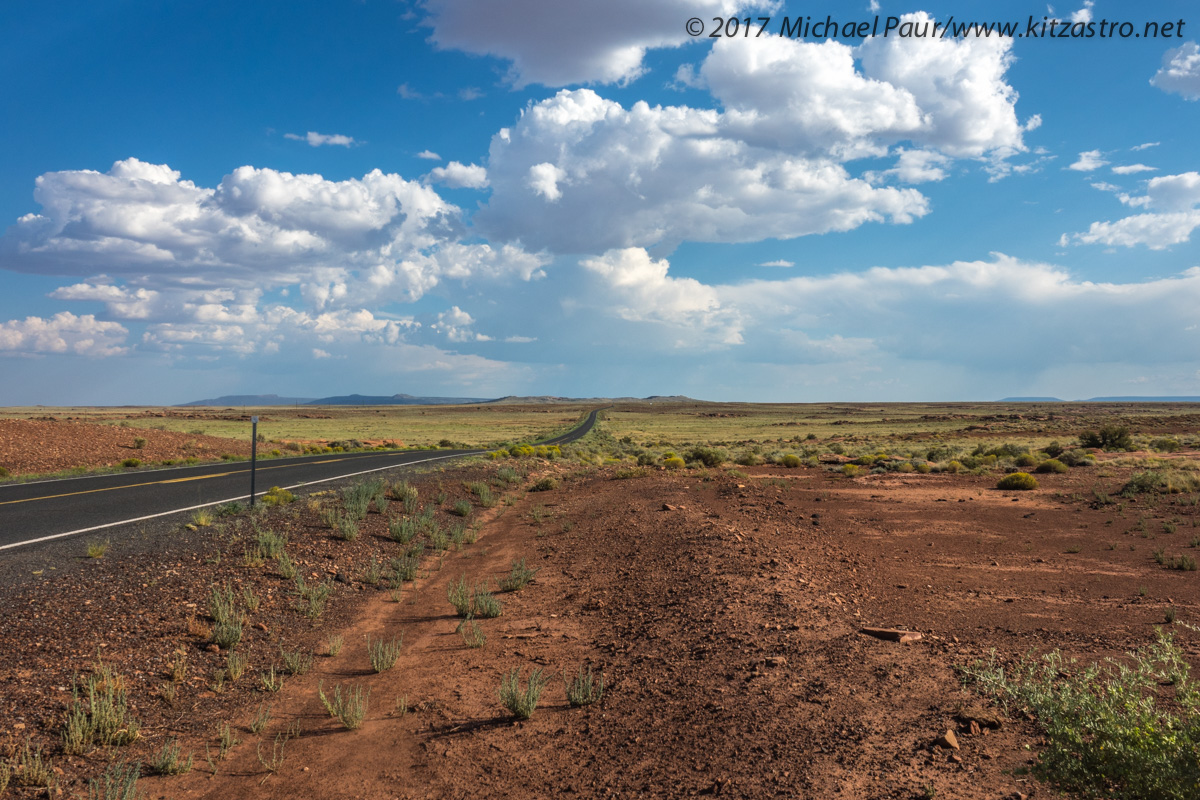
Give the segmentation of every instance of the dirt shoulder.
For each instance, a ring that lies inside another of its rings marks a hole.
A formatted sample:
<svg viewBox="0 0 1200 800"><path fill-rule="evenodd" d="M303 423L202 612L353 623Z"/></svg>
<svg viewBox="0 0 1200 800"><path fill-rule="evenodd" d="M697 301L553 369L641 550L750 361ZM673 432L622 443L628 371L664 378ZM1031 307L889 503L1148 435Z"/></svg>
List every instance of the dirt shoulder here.
<svg viewBox="0 0 1200 800"><path fill-rule="evenodd" d="M684 470L619 480L610 472L541 465L492 508L482 508L465 483L496 480L497 466L483 465L414 478L422 500L437 503L436 518L450 526L455 501L473 501L479 541L425 559L416 581L395 592L371 584L368 564L400 556L405 548L387 536L387 516L371 512L354 542L340 539L321 521L321 500L293 504L256 523L288 536L288 551L310 584L328 578L336 588L328 612L308 618L273 561L256 565L244 556L254 534L248 520L165 539L138 554L112 555L4 592L7 616L0 658L0 693L14 713L3 725L12 742L30 733L55 760L65 789L77 792L113 758L148 761L173 736L198 758L187 776L142 778L149 797L681 797L707 793L741 797L1050 797L1056 794L1027 775L1039 738L1031 722L1005 718L998 730L970 726L961 713L984 704L961 684L954 669L992 650L1011 661L1033 647L1093 660L1149 643L1168 606L1188 621L1200 606L1195 573L1164 569L1151 552L1188 553L1200 510L1181 496L1099 503L1092 490L1113 496L1129 476L1119 468L1046 476L1037 492L998 492L991 476L889 474L850 479L819 469ZM87 671L97 654L126 677L143 738L127 748L69 756L56 751L73 671ZM503 615L480 623L487 643L473 650L458 633L446 588L459 577L496 586L519 557L540 569L532 585L500 596ZM238 650L251 664L246 675L213 691L213 673L228 663L228 652L209 649L207 595L214 583L260 598ZM511 669L554 675L531 719L517 722L501 705L496 690ZM348 731L324 711L317 687L371 692L363 726ZM604 674L601 702L581 709L567 705L562 677L583 666ZM280 693L264 691L259 674L297 651L317 653L311 672L286 678ZM404 645L395 667L377 675L368 662L368 642L402 637ZM862 634L864 626L922 632L921 640L903 644ZM163 698L176 652L187 657L187 676ZM220 761L216 729L225 722L239 741ZM522 492L548 470L561 484L548 492ZM1195 665L1198 635L1179 629L1177 639ZM272 720L260 735L250 732L254 718L269 706ZM957 751L933 744L948 729L957 732ZM330 635L344 637L339 655L325 655Z"/></svg>

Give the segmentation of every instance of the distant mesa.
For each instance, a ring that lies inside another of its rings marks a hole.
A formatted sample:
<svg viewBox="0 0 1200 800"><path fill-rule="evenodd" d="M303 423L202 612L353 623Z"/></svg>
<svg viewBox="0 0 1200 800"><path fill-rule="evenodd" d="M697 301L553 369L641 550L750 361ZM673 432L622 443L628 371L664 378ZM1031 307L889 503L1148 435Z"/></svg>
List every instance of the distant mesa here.
<svg viewBox="0 0 1200 800"><path fill-rule="evenodd" d="M1189 403L1200 402L1200 396L1113 396L1109 397L1094 397L1084 400L1066 401L1053 397L1010 397L1004 398L997 402L1028 402L1032 403L1045 402L1152 402L1175 403Z"/></svg>
<svg viewBox="0 0 1200 800"><path fill-rule="evenodd" d="M1095 397L1090 399L1089 402L1166 402L1177 403L1186 402L1191 403L1196 402L1200 402L1200 396L1114 396L1112 397Z"/></svg>
<svg viewBox="0 0 1200 800"><path fill-rule="evenodd" d="M300 406L304 405L323 406L425 405L496 404L536 404L614 402L693 403L703 402L684 396L651 396L644 398L623 397L619 398L572 398L556 396L506 396L501 398L419 397L401 393L390 396L368 396L357 394L319 398L284 397L273 394L255 395L229 395L180 404L181 407L202 406Z"/></svg>

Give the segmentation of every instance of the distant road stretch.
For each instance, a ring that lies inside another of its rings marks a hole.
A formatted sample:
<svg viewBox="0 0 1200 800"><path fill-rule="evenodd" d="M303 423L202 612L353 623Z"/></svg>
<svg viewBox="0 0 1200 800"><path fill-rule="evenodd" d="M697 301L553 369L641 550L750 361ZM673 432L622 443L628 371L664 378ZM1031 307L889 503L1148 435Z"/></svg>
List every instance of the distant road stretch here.
<svg viewBox="0 0 1200 800"><path fill-rule="evenodd" d="M232 501L248 502L250 490L250 462L231 462L128 473L112 474L0 486L0 551L34 543L94 531ZM291 489L322 482L400 467L432 463L485 452L481 450L348 453L272 459L259 462L256 471L256 496L275 486ZM598 410L592 411L580 425L568 433L539 443L544 444L565 444L583 437L594 427Z"/></svg>

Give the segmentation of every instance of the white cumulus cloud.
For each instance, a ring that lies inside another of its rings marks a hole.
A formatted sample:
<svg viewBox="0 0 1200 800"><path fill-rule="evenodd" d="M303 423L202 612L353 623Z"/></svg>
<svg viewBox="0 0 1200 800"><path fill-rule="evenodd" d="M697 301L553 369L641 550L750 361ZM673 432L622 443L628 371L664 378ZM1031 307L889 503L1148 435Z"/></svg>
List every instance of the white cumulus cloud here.
<svg viewBox="0 0 1200 800"><path fill-rule="evenodd" d="M633 0L610 0L604 3L582 3L553 0L518 0L501 4L490 0L423 0L434 43L443 48L496 57L511 62L508 80L519 88L534 83L552 87L586 83L624 83L635 79L644 73L643 59L648 49L680 46L690 40L683 25L690 18L733 17L750 8L771 9L775 3L738 0L657 0L652 4Z"/></svg>
<svg viewBox="0 0 1200 800"><path fill-rule="evenodd" d="M1200 100L1200 46L1195 42L1186 42L1179 47L1171 49L1164 54L1162 66L1149 82L1158 88L1168 92L1178 93L1188 100Z"/></svg>
<svg viewBox="0 0 1200 800"><path fill-rule="evenodd" d="M21 320L11 320L0 324L0 354L73 354L91 357L103 357L120 355L129 351L123 345L129 331L118 323L97 320L93 315L78 316L65 311L48 318L31 316Z"/></svg>
<svg viewBox="0 0 1200 800"><path fill-rule="evenodd" d="M476 164L465 165L457 161L452 161L445 167L436 167L429 174L429 178L432 182L444 184L452 188L465 188L482 189L488 186L487 172L485 168Z"/></svg>
<svg viewBox="0 0 1200 800"><path fill-rule="evenodd" d="M1068 166L1068 169L1079 171L1093 171L1110 163L1102 157L1101 151L1097 150L1079 152L1079 157L1077 161Z"/></svg>
<svg viewBox="0 0 1200 800"><path fill-rule="evenodd" d="M348 147L359 143L352 137L340 134L323 134L311 131L302 136L297 134L289 133L284 134L285 138L300 141L304 141L312 147L317 147L326 145L330 145Z"/></svg>
<svg viewBox="0 0 1200 800"><path fill-rule="evenodd" d="M1060 243L1099 244L1130 247L1141 244L1156 250L1189 241L1191 234L1200 224L1200 173L1192 172L1151 178L1147 183L1145 196L1118 195L1125 205L1147 208L1150 212L1127 217L1114 221L1098 221L1092 223L1087 231L1063 236Z"/></svg>

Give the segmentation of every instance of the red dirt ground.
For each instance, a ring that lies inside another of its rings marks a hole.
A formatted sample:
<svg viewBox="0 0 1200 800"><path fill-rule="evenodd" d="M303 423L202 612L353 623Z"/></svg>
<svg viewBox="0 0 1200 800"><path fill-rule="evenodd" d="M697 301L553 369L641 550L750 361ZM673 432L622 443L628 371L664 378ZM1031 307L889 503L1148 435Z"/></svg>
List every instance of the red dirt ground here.
<svg viewBox="0 0 1200 800"><path fill-rule="evenodd" d="M308 577L342 575L332 608L315 624L295 611L289 586L271 566L244 566L249 521L232 522L225 532L144 532L102 559L82 561L46 552L39 577L28 555L0 590L6 614L0 650L0 700L14 712L0 724L13 742L30 733L54 755L74 670L86 670L97 654L127 677L144 738L124 752L54 757L67 791L78 791L112 759L146 761L172 736L197 756L188 776L143 778L138 786L153 798L683 797L708 794L752 798L1053 797L1056 793L1027 774L1040 739L1032 722L1005 717L1000 728L972 733L963 715L987 706L958 680L955 668L995 650L1004 661L1055 648L1091 661L1148 644L1168 605L1189 621L1200 607L1197 573L1164 569L1151 553L1189 554L1200 512L1192 497L1115 498L1130 473L1110 465L1043 477L1037 492L999 492L993 476L877 474L851 480L820 469L658 472L620 481L607 471L560 474L561 489L511 496L513 504L475 512L485 522L479 542L425 561L426 573L394 600L360 580L367 560L400 554L375 512L354 543L334 538L304 501L274 512L260 525L289 534L289 551ZM253 665L246 677L217 695L208 686L226 655L205 649L207 589L226 580L261 597L240 648ZM465 646L445 590L459 576L496 585L516 557L541 568L531 586L500 596L504 615L480 622L488 640L481 650ZM323 651L329 633L343 634L346 647L270 696L257 687L259 672L281 662L280 649ZM500 677L513 668L555 675L531 720L516 722L497 700ZM371 707L360 730L342 730L317 699L317 685L368 688ZM496 474L492 465L433 473L416 480L423 501L445 491L442 510L468 495L462 483ZM567 706L562 677L583 665L604 672L604 699L583 709ZM369 668L366 640L402 636L405 645L395 668L377 675ZM189 674L169 706L158 695L175 648L188 653ZM901 645L861 634L866 626L919 630L922 640ZM216 728L229 721L240 742L223 762L216 759ZM266 734L252 735L249 724L262 704L273 708ZM1177 628L1176 638L1195 666L1200 637ZM279 736L293 730L275 773L265 769ZM943 750L932 743L948 729L957 731L960 751ZM1117 499L1103 506L1092 488Z"/></svg>
<svg viewBox="0 0 1200 800"><path fill-rule="evenodd" d="M49 473L84 467L118 466L127 459L136 458L147 464L168 460L181 461L192 456L204 461L217 460L223 454L250 456L250 443L211 436L49 419L41 420L14 420L0 420L0 466L15 476L39 473ZM145 439L145 445L139 449L134 441L139 438Z"/></svg>

